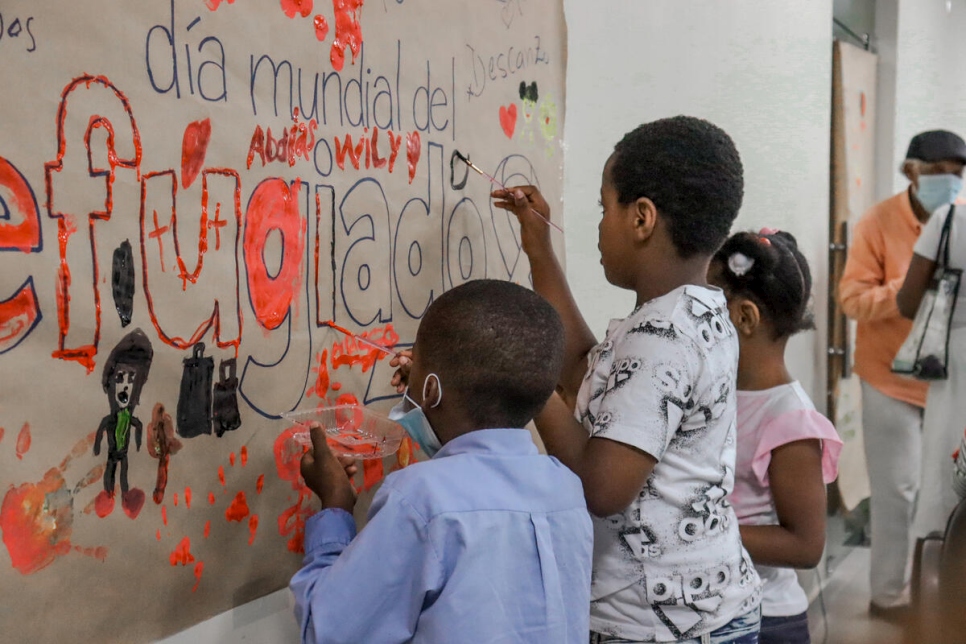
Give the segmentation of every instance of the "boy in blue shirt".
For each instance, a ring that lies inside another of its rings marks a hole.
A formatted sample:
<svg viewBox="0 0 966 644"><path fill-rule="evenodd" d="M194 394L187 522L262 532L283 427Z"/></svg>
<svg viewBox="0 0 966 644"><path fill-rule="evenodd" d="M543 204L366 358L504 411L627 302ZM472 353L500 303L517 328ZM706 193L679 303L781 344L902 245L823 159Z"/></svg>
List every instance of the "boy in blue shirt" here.
<svg viewBox="0 0 966 644"><path fill-rule="evenodd" d="M366 527L357 535L352 513L356 498L345 467L328 448L321 428L312 429L313 450L303 457L302 472L307 485L319 496L323 510L307 520L305 565L291 580L303 641L361 643L481 641L542 643L587 642L592 530L579 479L556 459L539 454L525 426L544 405L557 383L563 356L563 328L559 316L543 298L520 286L500 281L479 279L447 291L431 305L419 327L407 379L414 387L405 395L406 416L399 420L432 458L389 475L374 498Z"/></svg>

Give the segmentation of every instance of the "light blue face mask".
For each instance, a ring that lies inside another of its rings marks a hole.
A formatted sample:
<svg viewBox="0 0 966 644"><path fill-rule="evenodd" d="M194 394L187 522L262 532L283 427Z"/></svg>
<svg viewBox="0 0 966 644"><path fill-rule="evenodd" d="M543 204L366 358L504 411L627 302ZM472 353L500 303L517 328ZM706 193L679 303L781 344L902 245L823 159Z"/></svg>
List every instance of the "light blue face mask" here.
<svg viewBox="0 0 966 644"><path fill-rule="evenodd" d="M919 175L918 180L918 186L915 193L918 200L925 210L932 213L942 207L954 202L962 189L963 185L963 179L955 174L937 174L933 175Z"/></svg>
<svg viewBox="0 0 966 644"><path fill-rule="evenodd" d="M404 399L389 411L388 418L400 424L426 455L431 458L441 449L442 445L420 406L409 396L407 388L403 395ZM430 408L435 408L440 404L442 397L442 387L438 376L434 373L430 373L423 382L423 401L426 399L428 382L430 377L435 378L438 386L439 396L437 400ZM407 401L413 407L410 411L405 411Z"/></svg>

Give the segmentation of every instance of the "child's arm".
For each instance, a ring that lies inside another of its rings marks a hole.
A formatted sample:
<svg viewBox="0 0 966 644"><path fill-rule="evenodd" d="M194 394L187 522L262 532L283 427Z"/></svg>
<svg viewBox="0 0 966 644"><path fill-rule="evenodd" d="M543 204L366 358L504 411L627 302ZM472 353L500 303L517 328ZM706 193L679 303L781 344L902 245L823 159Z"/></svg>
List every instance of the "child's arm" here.
<svg viewBox="0 0 966 644"><path fill-rule="evenodd" d="M823 451L819 439L808 439L787 443L772 450L768 473L770 487L779 521L779 525L740 525L740 532L744 546L756 564L796 568L810 568L816 566L821 558L825 543L826 515L826 499L822 465Z"/></svg>
<svg viewBox="0 0 966 644"><path fill-rule="evenodd" d="M520 222L522 247L530 262L534 290L550 302L562 318L566 335L566 350L564 366L560 378L560 385L569 399L575 397L587 368L586 357L597 341L579 310L566 280L566 276L553 251L550 235L552 229L537 213L550 219L550 208L535 186L523 186L504 190L496 190L491 194L497 200L494 205L514 213Z"/></svg>
<svg viewBox="0 0 966 644"><path fill-rule="evenodd" d="M309 518L306 524L304 563L289 584L295 598L295 613L300 625L302 642L368 642L409 641L413 636L427 591L438 589L439 568L426 534L426 523L405 501L394 497L395 492L385 483L374 498L367 527L358 537L351 513L356 499L348 476L356 470L347 460L338 461L328 448L321 429L312 431L313 450L303 457L302 471L308 486L320 496L323 511Z"/></svg>
<svg viewBox="0 0 966 644"><path fill-rule="evenodd" d="M103 437L108 430L112 416L108 414L101 422L96 432L93 448L93 455L97 456L100 454Z"/></svg>
<svg viewBox="0 0 966 644"><path fill-rule="evenodd" d="M591 438L584 427L575 419L571 410L556 392L534 421L548 453L557 458L581 479L588 508L591 513L602 518L621 512L637 497L657 463L655 457L630 445L605 438Z"/></svg>

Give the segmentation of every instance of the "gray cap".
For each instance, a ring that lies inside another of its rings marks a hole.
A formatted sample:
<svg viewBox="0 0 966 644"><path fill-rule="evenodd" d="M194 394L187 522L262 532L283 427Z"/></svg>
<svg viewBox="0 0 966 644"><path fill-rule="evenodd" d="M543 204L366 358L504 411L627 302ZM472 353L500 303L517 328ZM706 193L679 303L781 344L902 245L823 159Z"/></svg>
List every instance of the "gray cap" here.
<svg viewBox="0 0 966 644"><path fill-rule="evenodd" d="M927 162L935 162L947 160L955 160L966 163L966 142L956 134L943 130L934 130L917 134L911 141L906 155L906 159L915 159Z"/></svg>

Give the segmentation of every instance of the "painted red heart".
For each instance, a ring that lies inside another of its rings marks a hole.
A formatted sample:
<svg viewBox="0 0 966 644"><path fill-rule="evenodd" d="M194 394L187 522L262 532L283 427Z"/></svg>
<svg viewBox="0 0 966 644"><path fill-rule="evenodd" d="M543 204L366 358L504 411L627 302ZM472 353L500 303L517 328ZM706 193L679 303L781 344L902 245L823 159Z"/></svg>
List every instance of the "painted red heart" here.
<svg viewBox="0 0 966 644"><path fill-rule="evenodd" d="M501 126L506 136L512 139L514 132L517 119L517 108L516 104L510 104L509 107L500 105L499 112L499 117Z"/></svg>
<svg viewBox="0 0 966 644"><path fill-rule="evenodd" d="M205 155L208 151L208 142L211 137L211 119L189 123L184 130L184 137L181 141L181 187L186 188L194 182L205 163Z"/></svg>

